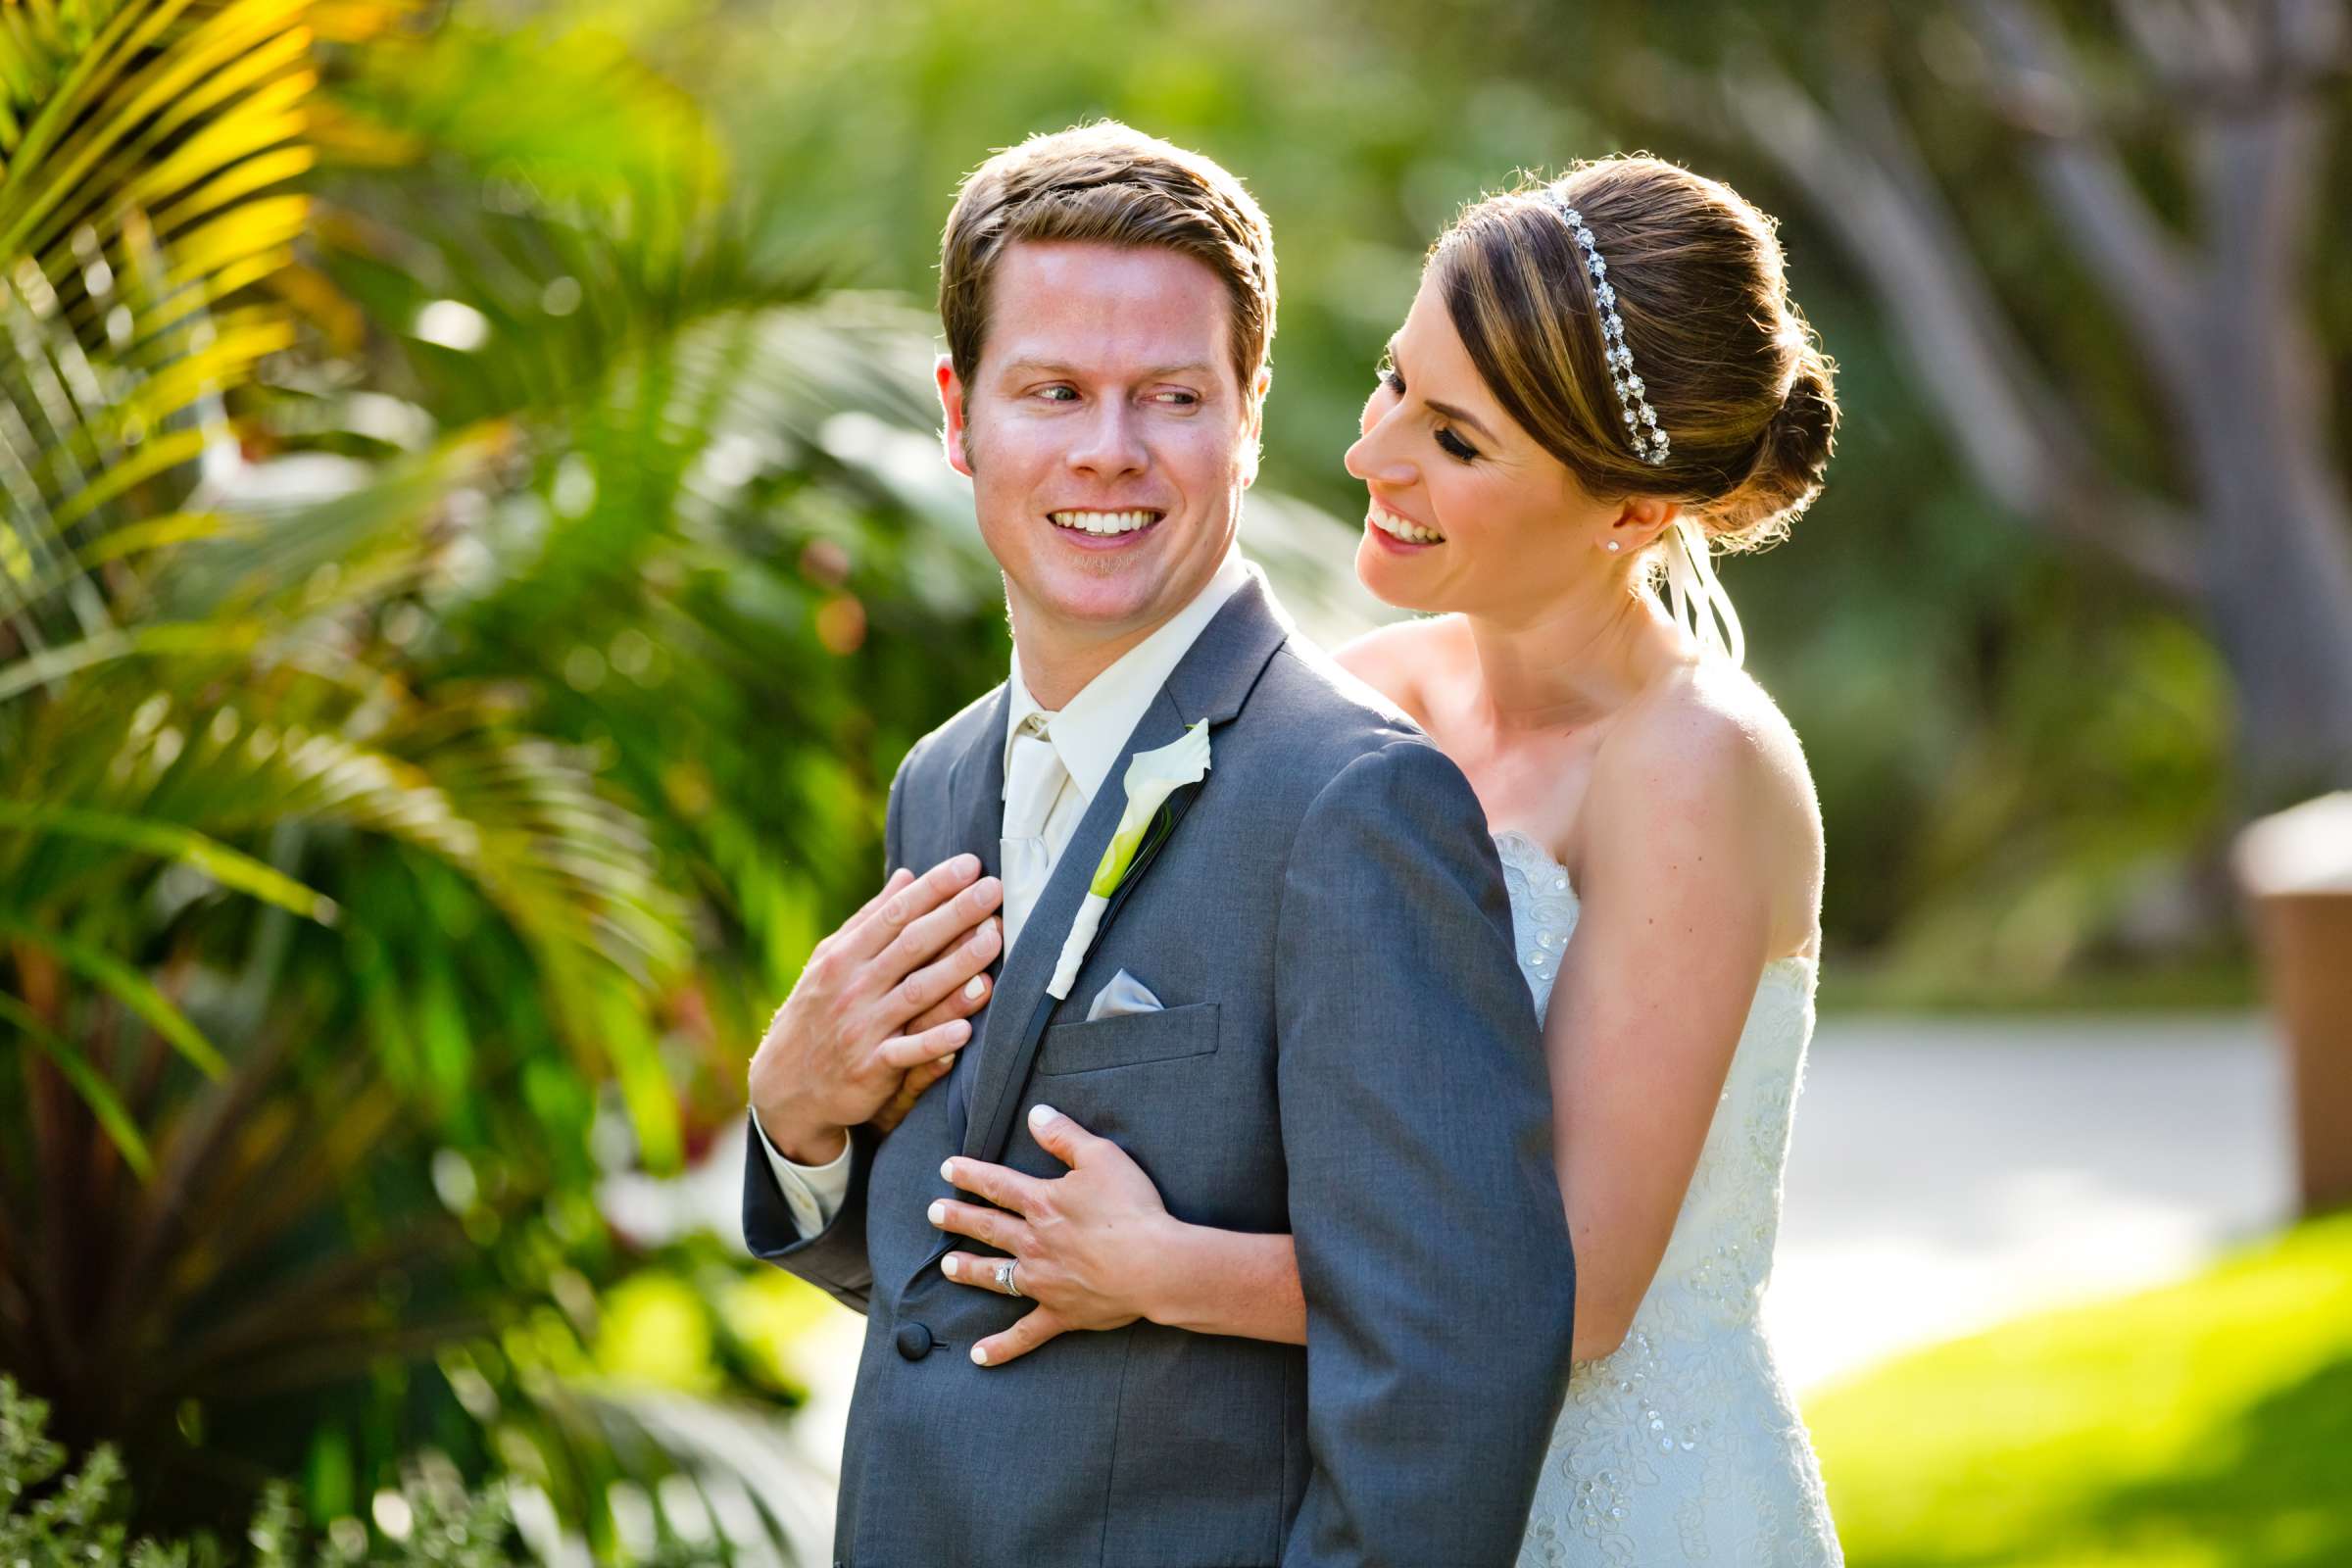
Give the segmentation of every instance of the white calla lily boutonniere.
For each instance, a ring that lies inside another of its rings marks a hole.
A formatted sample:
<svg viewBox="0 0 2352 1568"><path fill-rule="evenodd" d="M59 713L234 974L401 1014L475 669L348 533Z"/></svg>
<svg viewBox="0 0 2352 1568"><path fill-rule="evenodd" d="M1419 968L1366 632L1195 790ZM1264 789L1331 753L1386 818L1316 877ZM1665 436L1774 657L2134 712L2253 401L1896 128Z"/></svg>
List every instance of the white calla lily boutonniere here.
<svg viewBox="0 0 2352 1568"><path fill-rule="evenodd" d="M1207 722L1204 718L1170 745L1133 756L1123 777L1125 804L1117 828L1097 868L1085 900L1064 942L1047 992L1057 1001L1065 1000L1094 942L1110 900L1125 881L1160 818L1162 808L1176 789L1200 782L1211 765Z"/></svg>

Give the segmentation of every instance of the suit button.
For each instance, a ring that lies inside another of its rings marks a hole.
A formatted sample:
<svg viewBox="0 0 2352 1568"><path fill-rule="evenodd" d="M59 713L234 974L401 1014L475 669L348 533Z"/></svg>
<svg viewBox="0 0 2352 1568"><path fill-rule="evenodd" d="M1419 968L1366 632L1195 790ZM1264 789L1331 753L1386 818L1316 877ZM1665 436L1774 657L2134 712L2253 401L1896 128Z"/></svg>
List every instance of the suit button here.
<svg viewBox="0 0 2352 1568"><path fill-rule="evenodd" d="M896 1337L896 1347L902 1356L910 1361L919 1360L932 1350L935 1341L926 1326L918 1322L908 1322L898 1329Z"/></svg>

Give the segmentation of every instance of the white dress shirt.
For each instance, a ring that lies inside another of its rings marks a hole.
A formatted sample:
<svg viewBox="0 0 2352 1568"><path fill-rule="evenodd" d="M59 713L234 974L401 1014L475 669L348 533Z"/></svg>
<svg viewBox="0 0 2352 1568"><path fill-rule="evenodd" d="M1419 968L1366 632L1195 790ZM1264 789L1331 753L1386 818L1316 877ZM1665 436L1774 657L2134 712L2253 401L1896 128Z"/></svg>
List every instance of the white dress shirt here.
<svg viewBox="0 0 2352 1568"><path fill-rule="evenodd" d="M1008 775L1012 748L1025 722L1038 715L1067 776L1046 815L1043 832L1049 853L1048 867L1033 889L1021 889L1024 905L1040 891L1133 732L1174 669L1215 614L1253 572L1236 550L1230 550L1211 579L1191 602L1087 684L1057 712L1045 711L1027 689L1016 645L1007 681L1009 699L1004 743ZM770 1143L754 1112L753 1123L797 1227L804 1237L820 1232L845 1201L850 1173L849 1147L825 1166L805 1166L785 1158ZM1003 914L1006 933L1018 940L1028 909L1014 907L1009 884Z"/></svg>

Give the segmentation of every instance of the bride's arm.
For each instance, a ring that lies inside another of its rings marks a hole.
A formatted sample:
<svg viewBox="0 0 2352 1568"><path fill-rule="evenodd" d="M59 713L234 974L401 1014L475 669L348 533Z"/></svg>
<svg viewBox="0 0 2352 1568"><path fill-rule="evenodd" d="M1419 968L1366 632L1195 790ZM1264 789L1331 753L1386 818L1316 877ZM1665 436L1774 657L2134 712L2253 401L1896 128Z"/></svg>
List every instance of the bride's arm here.
<svg viewBox="0 0 2352 1568"><path fill-rule="evenodd" d="M1161 1256L1160 1279L1142 1314L1157 1324L1186 1330L1298 1345L1306 1344L1306 1315L1293 1236L1235 1232L1172 1222L1171 1244Z"/></svg>
<svg viewBox="0 0 2352 1568"><path fill-rule="evenodd" d="M1578 1269L1573 1358L1591 1360L1619 1348L1660 1263L1701 1151L1764 966L1774 953L1776 901L1787 901L1790 867L1819 850L1801 760L1726 712L1692 704L1619 732L1596 758L1582 812L1585 846L1577 870L1581 916L1565 952L1545 1021L1545 1052L1554 1093L1554 1146Z"/></svg>
<svg viewBox="0 0 2352 1568"><path fill-rule="evenodd" d="M1293 1241L1289 1235L1245 1233L1188 1224L1168 1216L1150 1178L1114 1142L1087 1132L1071 1118L1041 1106L1032 1111L1030 1129L1040 1146L1071 1167L1063 1177L1043 1181L999 1165L958 1157L946 1161L942 1174L956 1186L989 1200L996 1207L943 1200L932 1211L932 1223L1018 1257L1017 1289L1039 1304L1009 1330L980 1342L972 1358L986 1366L1002 1365L1066 1331L1116 1328L1143 1319L1191 1331L1303 1345L1307 1323ZM996 1291L1003 1258L954 1250L942 1259L943 1274L965 1285Z"/></svg>

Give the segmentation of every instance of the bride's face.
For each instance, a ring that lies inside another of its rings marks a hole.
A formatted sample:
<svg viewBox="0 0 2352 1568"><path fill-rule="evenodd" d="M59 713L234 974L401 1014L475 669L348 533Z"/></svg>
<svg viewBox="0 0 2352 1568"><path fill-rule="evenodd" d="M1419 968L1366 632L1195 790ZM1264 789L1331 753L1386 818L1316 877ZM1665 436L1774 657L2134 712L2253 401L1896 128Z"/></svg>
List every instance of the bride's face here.
<svg viewBox="0 0 2352 1568"><path fill-rule="evenodd" d="M1567 468L1518 426L1488 391L1432 282L1425 278L1361 415L1361 438L1346 453L1347 469L1367 484L1371 502L1355 564L1360 579L1384 602L1418 611L1509 613L1514 606L1548 604L1564 591L1571 577L1592 572L1618 505L1596 503L1574 482Z"/></svg>

